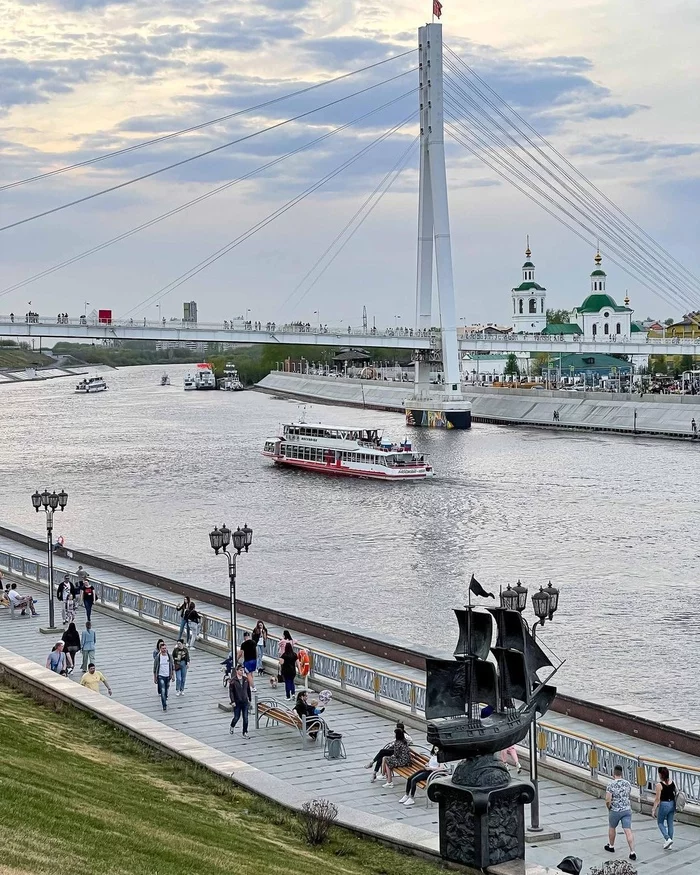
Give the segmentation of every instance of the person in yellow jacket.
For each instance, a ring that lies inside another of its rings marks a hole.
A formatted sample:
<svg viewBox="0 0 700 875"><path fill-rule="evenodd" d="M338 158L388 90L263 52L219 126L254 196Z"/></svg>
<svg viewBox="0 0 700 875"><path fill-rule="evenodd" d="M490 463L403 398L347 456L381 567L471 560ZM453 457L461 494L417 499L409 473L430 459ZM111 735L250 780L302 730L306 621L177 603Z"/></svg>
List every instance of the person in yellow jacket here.
<svg viewBox="0 0 700 875"><path fill-rule="evenodd" d="M109 696L112 696L112 690L105 676L100 671L96 670L94 663L89 663L87 672L84 673L80 681L80 685L99 693L99 687L100 683L104 684L108 691Z"/></svg>

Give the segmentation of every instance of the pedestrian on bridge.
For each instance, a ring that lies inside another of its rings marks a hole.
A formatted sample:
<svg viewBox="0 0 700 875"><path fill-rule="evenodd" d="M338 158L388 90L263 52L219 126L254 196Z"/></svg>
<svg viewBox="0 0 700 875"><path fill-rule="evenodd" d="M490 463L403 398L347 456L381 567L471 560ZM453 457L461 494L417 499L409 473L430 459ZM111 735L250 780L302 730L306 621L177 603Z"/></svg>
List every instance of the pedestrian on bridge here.
<svg viewBox="0 0 700 875"><path fill-rule="evenodd" d="M188 635L187 644L191 652L194 651L199 630L201 619L199 614L196 610L195 602L191 601L185 615L188 627Z"/></svg>
<svg viewBox="0 0 700 875"><path fill-rule="evenodd" d="M250 633L246 631L243 636L243 640L238 653L239 659L243 663L249 685L252 691L256 691L255 686L254 673L257 667L257 646L251 637Z"/></svg>
<svg viewBox="0 0 700 875"><path fill-rule="evenodd" d="M675 784L671 779L668 767L663 766L658 768L659 781L656 785L655 792L655 798L652 809L652 816L656 816L659 829L664 839L663 850L670 850L673 844L674 830L674 818L676 807L676 796L677 792Z"/></svg>
<svg viewBox="0 0 700 875"><path fill-rule="evenodd" d="M613 770L614 780L607 785L605 799L609 812L609 822L608 843L603 847L607 851L614 854L617 825L621 824L629 847L629 859L636 860L634 835L631 828L632 814L630 798L632 789L630 782L623 778L623 771L622 766L616 765Z"/></svg>
<svg viewBox="0 0 700 875"><path fill-rule="evenodd" d="M174 677L174 663L172 655L168 651L165 642L161 641L159 651L154 659L153 666L153 676L154 682L157 686L161 701L163 712L167 711L167 703L170 684Z"/></svg>
<svg viewBox="0 0 700 875"><path fill-rule="evenodd" d="M94 587L87 574L82 584L82 600L86 615L87 620L91 621L91 614L95 598L95 592Z"/></svg>
<svg viewBox="0 0 700 875"><path fill-rule="evenodd" d="M187 631L187 638L189 638L189 624L186 615L191 603L191 601L188 595L183 595L182 603L175 608L177 610L181 618L178 634L178 638L185 640L183 637L186 627Z"/></svg>

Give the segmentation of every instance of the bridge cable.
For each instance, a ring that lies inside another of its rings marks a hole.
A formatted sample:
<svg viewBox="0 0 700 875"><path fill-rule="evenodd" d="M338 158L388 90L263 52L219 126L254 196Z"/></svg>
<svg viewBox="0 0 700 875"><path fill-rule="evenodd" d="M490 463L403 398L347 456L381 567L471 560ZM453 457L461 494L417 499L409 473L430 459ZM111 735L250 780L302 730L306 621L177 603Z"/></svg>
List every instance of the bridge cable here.
<svg viewBox="0 0 700 875"><path fill-rule="evenodd" d="M155 301L160 300L193 277L261 230L283 214L337 176L362 157L374 147L395 133L418 115L417 109L365 146L336 168L243 233L159 289L143 301L131 308L125 315L141 310Z"/></svg>
<svg viewBox="0 0 700 875"><path fill-rule="evenodd" d="M392 187L403 171L420 138L418 134L399 157L395 163L339 233L280 306L281 311L290 300L303 286L336 244L346 233L363 211L365 212L355 226L335 252L294 305L296 307L300 304L321 278L368 218L379 203ZM374 198L374 202L366 209L368 205Z"/></svg>
<svg viewBox="0 0 700 875"><path fill-rule="evenodd" d="M676 292L692 306L695 300L692 296L698 292L694 287L699 281L661 247L568 161L545 139L485 83L479 79L490 92L549 148L562 158L568 167L607 202L612 208L585 189L577 179L561 167L530 138L527 133L501 112L499 108L452 64L448 56L446 63L447 68L462 81L476 98L482 100L529 144L550 166L543 164L489 115L481 105L474 103L457 85L456 87L467 100L488 122L507 134L513 143L547 173L557 180L570 194L580 201L585 211L597 213L596 219L605 228L607 233L622 234L635 252L636 259L649 260L649 245L639 237L634 228L638 229L641 233L658 251L653 254L655 261L664 263L666 269L672 276ZM466 69L471 70L451 49L450 54ZM651 269L658 270L658 264L650 264ZM690 294L682 286L690 287Z"/></svg>
<svg viewBox="0 0 700 875"><path fill-rule="evenodd" d="M416 93L417 89L413 88L403 94L348 122L294 149L289 152L211 190L116 236L107 240L1 290L0 297L26 286L65 267L69 266L81 260L131 236L208 199L278 164L291 157L316 145L321 142Z"/></svg>
<svg viewBox="0 0 700 875"><path fill-rule="evenodd" d="M700 280L669 252L665 249L615 203L547 140L495 91L456 53L446 46L447 52L475 79L509 112L527 129L565 164L574 175L582 180L614 210L655 247L670 261L674 263L679 271L685 274L690 281L695 284L700 284ZM556 167L566 173L567 178L571 179L570 175L562 168L521 130L522 135L548 160ZM502 117L506 118L494 103L471 82L471 86L492 109Z"/></svg>
<svg viewBox="0 0 700 875"><path fill-rule="evenodd" d="M555 199L537 187L528 176L499 155L497 151L454 116L447 112L446 121L448 130L452 137L507 182L525 195L566 228L588 244L595 240L595 230L583 224L557 203ZM632 268L628 268L614 255L609 255L610 260L624 269L645 287L664 298L670 304L677 306L675 301L653 284L651 276L637 275ZM555 210L563 212L587 233L583 234L574 226L561 217ZM546 206L548 202L554 209ZM513 175L519 182L513 181Z"/></svg>
<svg viewBox="0 0 700 875"><path fill-rule="evenodd" d="M269 126L253 133L238 138L213 148L109 187L69 202L14 222L0 227L0 232L6 231L82 203L89 201L102 195L111 193L164 172L184 165L200 158L205 157L242 142L250 140L259 135L279 128L303 118L389 83L415 72L418 68L412 68L390 78L374 84L310 110Z"/></svg>
<svg viewBox="0 0 700 875"><path fill-rule="evenodd" d="M480 119L472 114L450 94L446 93L445 97L447 105L455 107L458 116L466 116L492 143L501 148L513 158L516 163L521 165L530 176L534 176L552 191L555 198L559 198L573 208L584 221L578 221L572 213L565 211L568 216L576 221L590 233L594 239L599 235L599 229L584 223L590 218L588 211L582 209L528 163L491 130L483 125ZM608 245L613 252L618 252L625 263L621 265L626 272L637 271L642 271L655 280L654 288L645 283L652 291L657 292L658 280L655 276L653 265L646 264L646 259L641 259L638 253L630 249L629 245L625 239L616 239L613 235L613 239L608 241ZM669 281L669 285L681 298L687 295L683 289L679 289L675 281ZM678 300L673 300L673 305L678 306ZM637 273L631 273L634 278L638 279Z"/></svg>
<svg viewBox="0 0 700 875"><path fill-rule="evenodd" d="M0 185L0 192L90 165L173 139L184 134L195 132L216 124L269 107L285 100L293 98L375 68L392 61L408 56L418 49L412 49L405 52L338 76L235 112L155 138L135 144L79 162L6 184Z"/></svg>

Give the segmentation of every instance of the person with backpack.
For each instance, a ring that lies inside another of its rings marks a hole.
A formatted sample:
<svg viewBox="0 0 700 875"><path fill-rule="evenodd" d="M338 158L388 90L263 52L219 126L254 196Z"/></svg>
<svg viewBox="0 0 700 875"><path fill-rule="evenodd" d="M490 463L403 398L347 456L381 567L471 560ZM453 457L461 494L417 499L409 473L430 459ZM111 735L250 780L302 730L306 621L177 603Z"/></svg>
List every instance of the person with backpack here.
<svg viewBox="0 0 700 875"><path fill-rule="evenodd" d="M675 784L671 779L668 767L662 766L658 770L659 779L655 788L655 797L652 809L652 816L656 816L659 829L664 839L663 850L669 850L673 846L674 828L674 817L676 809L676 802L677 790Z"/></svg>

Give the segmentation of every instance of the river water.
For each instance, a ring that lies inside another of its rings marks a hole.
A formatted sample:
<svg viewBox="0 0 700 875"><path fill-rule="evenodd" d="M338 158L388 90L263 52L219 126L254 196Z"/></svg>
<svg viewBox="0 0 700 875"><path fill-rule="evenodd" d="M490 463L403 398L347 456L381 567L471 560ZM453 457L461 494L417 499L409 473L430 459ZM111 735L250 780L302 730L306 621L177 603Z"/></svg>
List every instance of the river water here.
<svg viewBox="0 0 700 875"><path fill-rule="evenodd" d="M43 535L44 517L33 512L29 495L37 488L67 489L70 503L54 529L71 545L95 549L218 591L227 591L226 563L210 551L208 533L214 524L249 525L255 530L252 551L238 562L240 598L430 647L453 649L457 628L450 609L464 603L471 572L491 591L520 579L532 590L550 580L561 589L559 612L540 637L567 661L559 675L559 689L635 712L700 719L693 665L700 652L697 604L700 594L697 487L700 464L699 448L682 443L476 425L468 432L410 431L416 449L429 454L438 475L430 482L394 484L335 478L277 469L259 454L265 438L276 433L280 422L299 417L299 404L258 393L183 392L184 366L170 368L171 387L159 387L160 366L107 372L108 392L92 396L74 395L72 379L0 387L0 520ZM319 406L307 410L307 419L384 427L388 436L403 438L407 433L400 414Z"/></svg>

